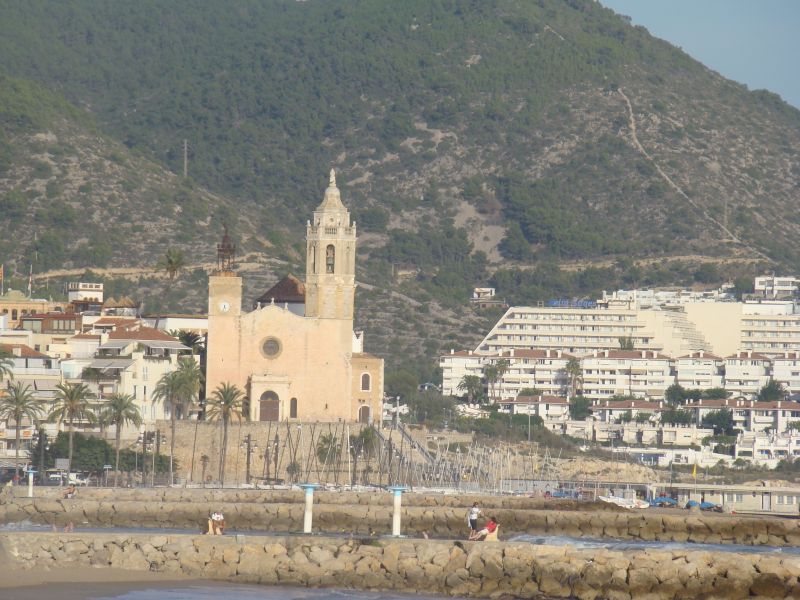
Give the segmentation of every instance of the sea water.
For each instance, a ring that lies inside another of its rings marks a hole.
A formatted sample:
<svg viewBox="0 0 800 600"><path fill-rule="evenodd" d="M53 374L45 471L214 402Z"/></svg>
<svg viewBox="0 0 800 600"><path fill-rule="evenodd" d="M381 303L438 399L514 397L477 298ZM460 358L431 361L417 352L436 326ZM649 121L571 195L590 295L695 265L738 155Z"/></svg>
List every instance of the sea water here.
<svg viewBox="0 0 800 600"><path fill-rule="evenodd" d="M332 589L297 588L291 587L217 583L218 582L134 584L89 583L77 584L73 583L30 587L31 588L0 589L0 598L11 600L31 600L39 598L67 598L71 600L421 600L442 600L433 596L425 596L387 592L368 592ZM3 594L18 594L9 596Z"/></svg>

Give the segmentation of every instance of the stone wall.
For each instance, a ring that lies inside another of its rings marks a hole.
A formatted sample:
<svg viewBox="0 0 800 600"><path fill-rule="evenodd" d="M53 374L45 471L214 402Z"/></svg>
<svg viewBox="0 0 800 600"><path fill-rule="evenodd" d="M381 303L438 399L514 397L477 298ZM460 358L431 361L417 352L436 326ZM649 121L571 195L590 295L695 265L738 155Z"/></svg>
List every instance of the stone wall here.
<svg viewBox="0 0 800 600"><path fill-rule="evenodd" d="M304 503L304 491L296 489L179 488L98 488L86 487L78 489L78 495L81 499L101 501L181 502L258 503ZM405 492L403 496L403 506L445 507L460 508L465 512L476 501L485 511L496 508L519 509L535 509L569 511L590 510L595 511L626 512L626 510L614 504L598 501L594 502L552 498L498 495L477 495L441 494ZM319 490L314 493L315 504L360 505L375 505L392 506L392 493L380 490L360 491L331 491ZM35 498L57 499L61 497L64 488L52 487L35 487L34 494ZM15 498L24 498L28 494L26 485L13 488Z"/></svg>
<svg viewBox="0 0 800 600"><path fill-rule="evenodd" d="M305 537L132 535L15 533L0 535L0 552L11 570L78 566L109 567L146 571L179 572L197 578L253 583L350 588L473 597L513 596L522 598L635 599L716 598L734 600L747 597L778 598L800 597L800 587L796 573L800 573L800 558L776 554L745 554L647 550L621 552L541 546L519 543L472 543L426 540L387 540L362 542L356 539Z"/></svg>
<svg viewBox="0 0 800 600"><path fill-rule="evenodd" d="M246 491L224 492L224 498L215 498L216 489L207 496L180 490L165 490L149 497L134 489L127 495L120 491L117 498L96 494L97 499L81 490L78 498L71 500L51 498L17 498L14 502L0 505L0 522L18 522L27 520L62 527L71 522L77 526L130 528L146 527L199 530L207 515L216 510L222 510L231 529L242 532L249 531L291 533L302 531L304 509L299 492L287 492L270 495L245 495ZM516 508L512 498L496 498L497 507L485 510L501 523L501 537L523 534L661 541L787 546L800 546L800 521L774 518L760 518L726 515L692 514L686 511L662 512L622 512L591 510L556 510L558 504L552 501L548 508ZM391 531L392 509L384 500L389 494L374 494L381 502L350 504L317 503L314 507L313 531L327 533L386 534ZM424 504L427 498L434 502L434 496L408 497L402 511L402 530L404 534L421 537L424 532L433 537L462 538L466 536L466 510L464 506ZM319 499L324 501L340 499L335 493ZM181 494L178 500L167 500L175 494Z"/></svg>

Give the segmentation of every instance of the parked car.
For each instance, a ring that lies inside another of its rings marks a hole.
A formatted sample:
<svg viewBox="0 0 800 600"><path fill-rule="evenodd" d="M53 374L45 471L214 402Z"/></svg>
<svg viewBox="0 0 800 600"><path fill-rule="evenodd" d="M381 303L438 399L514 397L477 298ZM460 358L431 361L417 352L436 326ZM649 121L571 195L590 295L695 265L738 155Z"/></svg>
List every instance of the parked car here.
<svg viewBox="0 0 800 600"><path fill-rule="evenodd" d="M46 470L45 476L42 481L43 485L68 485L85 486L89 484L89 477L84 473L72 472L68 474L64 471L53 469Z"/></svg>

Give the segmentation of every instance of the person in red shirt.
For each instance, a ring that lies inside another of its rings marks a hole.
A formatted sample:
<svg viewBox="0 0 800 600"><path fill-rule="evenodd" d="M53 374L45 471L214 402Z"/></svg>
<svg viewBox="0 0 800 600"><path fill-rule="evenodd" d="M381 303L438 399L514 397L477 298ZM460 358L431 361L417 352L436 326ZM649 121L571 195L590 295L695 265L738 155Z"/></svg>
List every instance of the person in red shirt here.
<svg viewBox="0 0 800 600"><path fill-rule="evenodd" d="M487 535L496 531L498 525L497 521L495 517L491 517L484 527L484 528L474 534L474 536L470 536L470 540L476 541L485 539Z"/></svg>

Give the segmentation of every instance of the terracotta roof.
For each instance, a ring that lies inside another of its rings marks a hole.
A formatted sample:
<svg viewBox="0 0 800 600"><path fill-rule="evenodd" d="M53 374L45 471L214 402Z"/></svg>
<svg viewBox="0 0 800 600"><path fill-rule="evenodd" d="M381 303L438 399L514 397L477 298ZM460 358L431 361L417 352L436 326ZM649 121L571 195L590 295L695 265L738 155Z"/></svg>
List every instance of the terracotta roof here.
<svg viewBox="0 0 800 600"><path fill-rule="evenodd" d="M470 356L479 357L483 357L487 355L477 354L472 351L464 350L460 350L458 351L453 351L449 353L442 355L441 358L452 357L466 357Z"/></svg>
<svg viewBox="0 0 800 600"><path fill-rule="evenodd" d="M678 357L678 359L682 359L691 358L693 359L698 358L702 359L705 358L715 360L722 360L722 357L716 355L712 353L703 351L697 351L699 352L694 352L690 354Z"/></svg>
<svg viewBox="0 0 800 600"><path fill-rule="evenodd" d="M800 360L800 352L787 352L780 356L773 356L772 359L773 361L788 360Z"/></svg>
<svg viewBox="0 0 800 600"><path fill-rule="evenodd" d="M91 340L100 340L101 338L100 334L81 333L73 336L69 339L75 339L84 340L82 339Z"/></svg>
<svg viewBox="0 0 800 600"><path fill-rule="evenodd" d="M305 303L305 285L296 277L291 274L287 275L266 292L256 299L255 303L268 304L274 302L278 304L287 303Z"/></svg>
<svg viewBox="0 0 800 600"><path fill-rule="evenodd" d="M138 303L132 299L126 296L121 297L116 306L119 308L138 308Z"/></svg>
<svg viewBox="0 0 800 600"><path fill-rule="evenodd" d="M556 404L569 404L569 399L563 397L550 395L540 395L536 396L519 396L512 400L501 400L499 404L537 404L541 403Z"/></svg>
<svg viewBox="0 0 800 600"><path fill-rule="evenodd" d="M23 344L0 344L0 349L4 350L10 353L12 358L51 358L50 356L36 351L28 346Z"/></svg>
<svg viewBox="0 0 800 600"><path fill-rule="evenodd" d="M157 329L146 327L141 327L136 330L116 330L109 333L109 340L113 339L126 340L141 340L164 341L177 341L175 338Z"/></svg>
<svg viewBox="0 0 800 600"><path fill-rule="evenodd" d="M453 357L466 357L470 356L485 359L531 358L559 358L569 360L575 356L562 351L559 357L559 350L553 349L514 348L512 353L512 349L495 352L480 352L465 350L453 351L449 353L441 355L440 358Z"/></svg>
<svg viewBox="0 0 800 600"><path fill-rule="evenodd" d="M669 356L650 350L605 350L595 352L591 355L584 357L584 359L599 358L603 358L639 360L657 359L670 360Z"/></svg>
<svg viewBox="0 0 800 600"><path fill-rule="evenodd" d="M123 317L103 316L92 324L92 326L129 326L136 325L139 321L139 319L132 317Z"/></svg>
<svg viewBox="0 0 800 600"><path fill-rule="evenodd" d="M609 401L598 401L598 403L591 406L592 410L614 410L636 408L636 409L659 410L663 408L655 401L639 400L631 400Z"/></svg>
<svg viewBox="0 0 800 600"><path fill-rule="evenodd" d="M724 399L713 399L691 400L684 405L684 408L724 408L747 409L757 410L774 409L800 410L800 402L786 400L763 402L738 398L728 398Z"/></svg>
<svg viewBox="0 0 800 600"><path fill-rule="evenodd" d="M743 359L770 360L770 358L765 355L756 352L748 351L743 351L724 357L727 359L734 359L736 358Z"/></svg>
<svg viewBox="0 0 800 600"><path fill-rule="evenodd" d="M515 349L503 350L496 355L499 358L556 358L570 359L575 357L574 356L565 352L553 349L513 348Z"/></svg>

